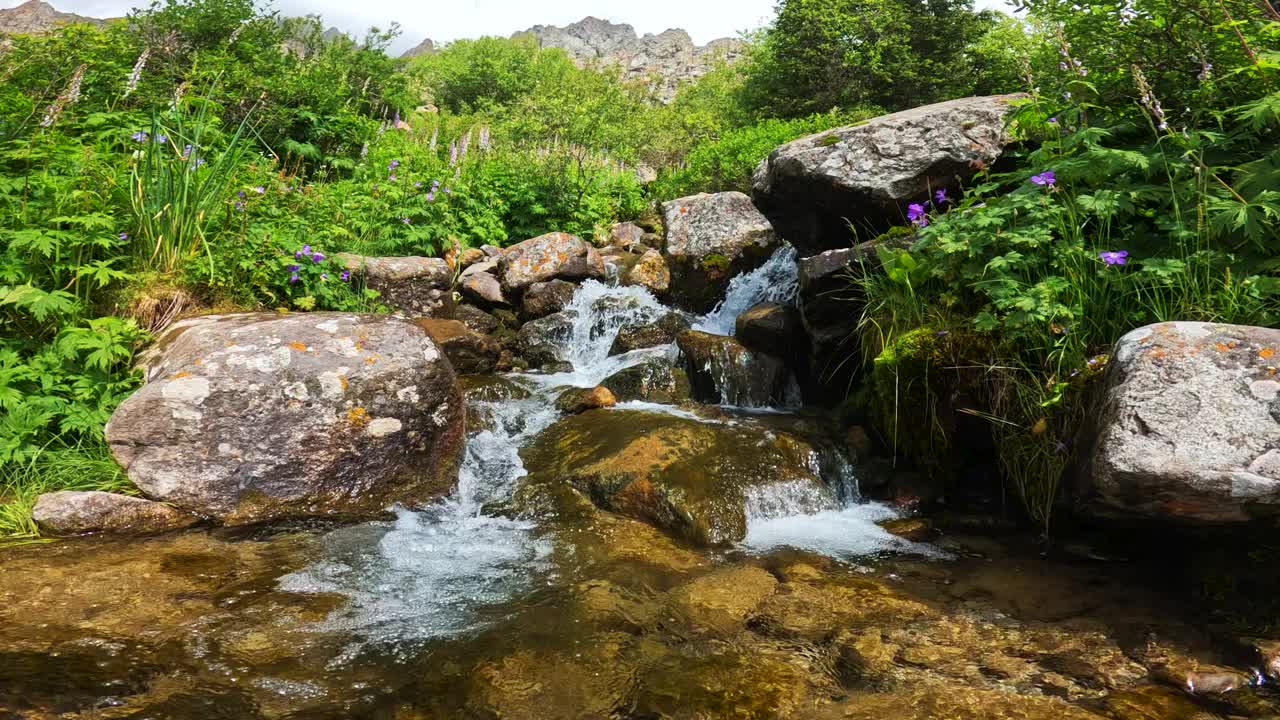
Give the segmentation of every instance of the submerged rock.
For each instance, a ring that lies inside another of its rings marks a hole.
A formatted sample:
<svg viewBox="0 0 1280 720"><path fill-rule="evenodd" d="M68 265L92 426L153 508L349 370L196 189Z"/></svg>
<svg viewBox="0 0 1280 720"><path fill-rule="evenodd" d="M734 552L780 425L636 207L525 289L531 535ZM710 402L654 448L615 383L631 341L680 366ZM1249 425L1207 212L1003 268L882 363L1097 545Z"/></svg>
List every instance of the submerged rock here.
<svg viewBox="0 0 1280 720"><path fill-rule="evenodd" d="M39 495L32 513L33 519L42 530L53 535L76 535L101 532L120 534L150 534L189 527L198 522L199 518L164 504L142 498L97 491L61 491Z"/></svg>
<svg viewBox="0 0 1280 720"><path fill-rule="evenodd" d="M664 255L671 274L670 289L673 300L681 307L698 312L708 312L722 299L732 277L762 265L780 242L772 227L744 194L735 191L691 196L672 200L661 205L666 233Z"/></svg>
<svg viewBox="0 0 1280 720"><path fill-rule="evenodd" d="M683 357L695 400L744 407L778 407L786 405L790 400L789 386L791 376L782 360L774 356L749 350L734 338L687 329L678 335L676 341Z"/></svg>
<svg viewBox="0 0 1280 720"><path fill-rule="evenodd" d="M904 220L905 201L925 201L932 190L950 188L997 161L1008 141L1003 118L1021 94L958 99L909 110L802 138L776 148L754 171L752 198L785 239L797 247L803 257L851 244L850 225L869 225L879 231Z"/></svg>
<svg viewBox="0 0 1280 720"><path fill-rule="evenodd" d="M354 275L363 278L367 287L379 292L379 301L391 308L408 316L447 317L453 310L453 271L444 259L420 257L368 257L340 252L336 257Z"/></svg>
<svg viewBox="0 0 1280 720"><path fill-rule="evenodd" d="M671 312L652 322L625 325L620 328L610 349L609 355L616 355L640 349L670 344L674 342L677 334L692 327L683 313Z"/></svg>
<svg viewBox="0 0 1280 720"><path fill-rule="evenodd" d="M481 374L493 372L497 364L501 351L499 344L492 337L475 332L462 322L455 320L422 318L415 321L445 353L456 373L463 374Z"/></svg>
<svg viewBox="0 0 1280 720"><path fill-rule="evenodd" d="M604 261L596 249L578 237L566 233L555 232L524 241L505 249L498 259L498 274L504 288L510 291L522 290L537 282L547 281L556 278L567 280L604 279L606 275Z"/></svg>
<svg viewBox="0 0 1280 720"><path fill-rule="evenodd" d="M598 386L593 388L572 388L562 393L556 401L556 408L562 413L568 415L575 415L589 410L612 407L618 403L612 392L606 387Z"/></svg>
<svg viewBox="0 0 1280 720"><path fill-rule="evenodd" d="M619 402L640 401L667 404L677 404L691 399L690 384L686 373L681 368L674 368L666 361L654 359L618 371L601 381L601 385L609 389Z"/></svg>
<svg viewBox="0 0 1280 720"><path fill-rule="evenodd" d="M748 499L757 493L780 492L800 506L814 508L831 501L831 492L816 474L818 451L804 439L789 433L769 430L753 424L712 424L666 414L618 410L595 410L561 420L542 433L521 453L533 484L567 483L586 495L600 508L648 522L677 536L705 545L738 541L745 535Z"/></svg>
<svg viewBox="0 0 1280 720"><path fill-rule="evenodd" d="M1105 389L1096 415L1097 434L1084 493L1087 509L1099 515L1222 524L1264 519L1272 523L1280 512L1280 378L1277 374L1280 330L1204 323L1182 322L1152 325L1131 332L1118 342L1104 379Z"/></svg>
<svg viewBox="0 0 1280 720"><path fill-rule="evenodd" d="M193 318L173 324L141 358L147 384L121 403L107 425L104 435L129 478L150 498L170 503L185 511L232 525L299 516L373 516L393 503L421 503L445 494L453 487L463 446L464 404L450 363L423 329L408 321L385 316L318 313L287 315L252 313Z"/></svg>

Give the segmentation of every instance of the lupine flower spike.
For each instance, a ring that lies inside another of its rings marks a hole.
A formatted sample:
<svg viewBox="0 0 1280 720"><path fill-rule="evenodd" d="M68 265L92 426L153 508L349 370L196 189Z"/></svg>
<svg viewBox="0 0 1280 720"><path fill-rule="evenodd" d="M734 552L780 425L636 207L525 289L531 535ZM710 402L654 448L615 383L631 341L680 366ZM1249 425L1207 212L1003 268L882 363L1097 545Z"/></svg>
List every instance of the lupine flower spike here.
<svg viewBox="0 0 1280 720"><path fill-rule="evenodd" d="M123 97L127 97L136 90L143 70L151 52L150 48L146 48L137 59L128 79Z"/></svg>

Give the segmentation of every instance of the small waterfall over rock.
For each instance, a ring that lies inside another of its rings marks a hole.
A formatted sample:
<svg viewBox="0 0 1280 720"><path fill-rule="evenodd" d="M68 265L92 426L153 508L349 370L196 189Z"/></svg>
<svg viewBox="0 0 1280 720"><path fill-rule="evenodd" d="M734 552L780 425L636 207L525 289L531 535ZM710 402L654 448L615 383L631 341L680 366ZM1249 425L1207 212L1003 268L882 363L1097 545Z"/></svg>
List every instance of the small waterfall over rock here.
<svg viewBox="0 0 1280 720"><path fill-rule="evenodd" d="M710 312L694 325L694 329L718 335L733 335L737 317L754 305L764 302L793 303L798 294L797 253L791 245L785 245L774 252L768 261L755 270L738 275L731 280L724 299Z"/></svg>

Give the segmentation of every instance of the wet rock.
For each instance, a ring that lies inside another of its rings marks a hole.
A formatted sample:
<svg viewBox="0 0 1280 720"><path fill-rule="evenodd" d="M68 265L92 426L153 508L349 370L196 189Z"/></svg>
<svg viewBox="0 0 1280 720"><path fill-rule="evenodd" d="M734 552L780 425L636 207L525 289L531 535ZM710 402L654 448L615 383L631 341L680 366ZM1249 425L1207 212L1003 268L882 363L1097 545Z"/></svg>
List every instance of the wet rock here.
<svg viewBox="0 0 1280 720"><path fill-rule="evenodd" d="M749 350L734 338L687 329L677 335L676 342L684 362L684 370L689 375L694 400L744 407L778 407L786 405L790 399L788 391L791 376L782 360L774 356Z"/></svg>
<svg viewBox="0 0 1280 720"><path fill-rule="evenodd" d="M509 305L499 282L495 276L486 272L475 272L460 278L460 288L465 297L486 307L503 307Z"/></svg>
<svg viewBox="0 0 1280 720"><path fill-rule="evenodd" d="M601 385L609 389L619 402L640 401L667 404L676 404L690 400L690 387L687 375L682 369L674 368L668 363L662 360L652 360L620 370L601 381Z"/></svg>
<svg viewBox="0 0 1280 720"><path fill-rule="evenodd" d="M952 187L1000 158L1007 142L1004 119L1017 95L958 99L896 113L862 123L812 135L778 147L758 166L753 177L752 198L780 232L804 257L848 244L850 218L879 230L903 221L903 202L925 199L933 189Z"/></svg>
<svg viewBox="0 0 1280 720"><path fill-rule="evenodd" d="M38 497L32 513L33 519L45 533L64 536L103 532L117 534L150 534L189 527L198 522L199 518L164 504L141 498L96 491L61 491L43 494Z"/></svg>
<svg viewBox="0 0 1280 720"><path fill-rule="evenodd" d="M1180 322L1152 325L1131 332L1118 342L1104 381L1106 387L1096 413L1097 436L1082 493L1089 511L1104 517L1131 517L1199 523L1229 524L1264 519L1272 523L1280 512L1280 363L1280 330L1204 323Z"/></svg>
<svg viewBox="0 0 1280 720"><path fill-rule="evenodd" d="M934 617L938 614L924 604L908 598L874 580L858 578L840 578L808 582L788 582L758 607L752 622L755 630L773 637L812 640L816 641L832 636L839 630L869 628Z"/></svg>
<svg viewBox="0 0 1280 720"><path fill-rule="evenodd" d="M453 271L444 259L420 257L368 257L339 252L336 257L354 276L362 277L367 287L379 292L379 301L396 311L410 317L448 317L453 310Z"/></svg>
<svg viewBox="0 0 1280 720"><path fill-rule="evenodd" d="M799 313L795 307L771 302L766 302L755 305L737 317L734 337L748 349L784 358L794 357L803 340L803 330Z"/></svg>
<svg viewBox="0 0 1280 720"><path fill-rule="evenodd" d="M466 325L460 321L429 318L423 318L415 321L443 351L457 374L481 374L493 372L496 366L501 349L499 345L492 337L474 332Z"/></svg>
<svg viewBox="0 0 1280 720"><path fill-rule="evenodd" d="M731 278L739 273L751 270L763 263L780 243L771 225L756 209L746 195L736 192L712 193L675 199L662 205L665 230L664 256L671 274L670 296L682 307L697 312L708 312L721 300Z"/></svg>
<svg viewBox="0 0 1280 720"><path fill-rule="evenodd" d="M923 518L903 518L877 523L887 532L898 537L917 542L924 542L930 540L933 536L933 529L930 522Z"/></svg>
<svg viewBox="0 0 1280 720"><path fill-rule="evenodd" d="M1153 685L1148 685L1115 693L1104 699L1105 707L1113 717L1123 720L1220 720L1220 716L1208 712L1200 707L1184 692Z"/></svg>
<svg viewBox="0 0 1280 720"><path fill-rule="evenodd" d="M509 400L520 400L529 398L531 394L528 388L511 378L497 375L467 375L459 378L460 385L463 390L468 401L481 402L499 402Z"/></svg>
<svg viewBox="0 0 1280 720"><path fill-rule="evenodd" d="M847 684L874 681L889 674L894 666L899 646L884 641L882 634L878 629L869 629L855 632L843 631L836 637L833 643L838 655L838 669Z"/></svg>
<svg viewBox="0 0 1280 720"><path fill-rule="evenodd" d="M671 280L671 274L666 262L657 250L649 249L635 261L623 276L622 283L629 286L638 286L646 288L656 296L660 297L666 294L670 286Z"/></svg>
<svg viewBox="0 0 1280 720"><path fill-rule="evenodd" d="M690 328L689 320L681 313L672 312L653 322L625 325L620 328L610 349L610 355L616 355L640 349L670 344L674 342L677 334Z"/></svg>
<svg viewBox="0 0 1280 720"><path fill-rule="evenodd" d="M575 311L561 311L523 324L517 334L517 347L521 355L528 363L530 367L540 367L563 361L557 343L564 343L572 334L577 315Z"/></svg>
<svg viewBox="0 0 1280 720"><path fill-rule="evenodd" d="M557 278L565 280L584 280L590 278L602 279L606 277L605 262L596 249L578 237L565 233L554 232L525 241L505 249L498 259L498 274L504 288L510 291L521 291L536 282L542 282Z"/></svg>
<svg viewBox="0 0 1280 720"><path fill-rule="evenodd" d="M645 233L644 229L632 222L622 222L612 226L609 233L609 244L629 250L633 250L638 246L643 245L643 240Z"/></svg>
<svg viewBox="0 0 1280 720"><path fill-rule="evenodd" d="M484 335L491 335L499 330L500 324L499 320L493 315L472 305L462 304L455 308L454 319L464 324L474 332Z"/></svg>
<svg viewBox="0 0 1280 720"><path fill-rule="evenodd" d="M799 720L907 720L996 720L1103 720L1105 716L1099 715L1056 698L1020 695L998 690L976 689L960 685L910 688L885 693L856 693L841 701L798 715Z"/></svg>
<svg viewBox="0 0 1280 720"><path fill-rule="evenodd" d="M638 631L652 624L658 617L661 606L651 598L641 597L634 592L606 580L591 580L578 584L573 597L577 607L576 614L595 626L623 629L629 631Z"/></svg>
<svg viewBox="0 0 1280 720"><path fill-rule="evenodd" d="M869 459L874 446L873 442L865 428L859 425L855 425L850 427L846 433L846 446L854 458L858 460Z"/></svg>
<svg viewBox="0 0 1280 720"><path fill-rule="evenodd" d="M568 415L574 415L591 410L612 407L618 403L612 392L606 387L598 386L593 388L572 388L562 393L556 401L556 408L562 413Z"/></svg>
<svg viewBox="0 0 1280 720"><path fill-rule="evenodd" d="M624 652L631 640L627 633L607 632L587 638L580 650L572 654L520 649L501 659L480 663L468 676L469 699L467 717L482 717L549 720L579 720L610 717L614 708L621 704L629 667L624 660Z"/></svg>
<svg viewBox="0 0 1280 720"><path fill-rule="evenodd" d="M173 324L140 359L147 383L118 407L104 431L113 453L131 479L148 497L228 525L299 516L372 516L396 502L419 503L446 493L453 487L463 445L463 398L448 360L423 329L407 321L384 316L319 313L288 315L252 313L193 318Z"/></svg>
<svg viewBox="0 0 1280 720"><path fill-rule="evenodd" d="M522 302L522 313L526 320L542 318L548 315L562 311L570 304L577 289L575 285L569 282L557 279L552 281L534 283L525 291Z"/></svg>
<svg viewBox="0 0 1280 720"><path fill-rule="evenodd" d="M678 537L703 545L734 542L745 536L747 501L759 493L784 492L795 507L819 508L831 502L831 492L813 470L818 464L818 451L802 437L744 422L733 425L707 423L667 414L618 410L595 410L560 420L542 433L520 453L531 472L528 483L548 485L568 484L588 496L597 507L648 522Z"/></svg>
<svg viewBox="0 0 1280 720"><path fill-rule="evenodd" d="M673 720L700 720L714 718L794 718L806 704L805 697L812 677L789 656L782 652L763 652L758 649L727 646L701 652L694 648L664 653L648 664L636 690L632 712L635 717L669 718Z"/></svg>

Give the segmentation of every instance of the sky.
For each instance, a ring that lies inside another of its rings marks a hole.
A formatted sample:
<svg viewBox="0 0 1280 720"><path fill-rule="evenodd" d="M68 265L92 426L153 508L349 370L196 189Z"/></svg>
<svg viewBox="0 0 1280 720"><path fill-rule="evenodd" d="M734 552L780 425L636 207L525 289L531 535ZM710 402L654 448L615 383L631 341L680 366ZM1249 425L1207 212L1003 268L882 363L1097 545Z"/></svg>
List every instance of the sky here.
<svg viewBox="0 0 1280 720"><path fill-rule="evenodd" d="M699 45L720 37L732 37L765 24L773 14L775 0L544 0L428 0L413 3L400 0L275 0L273 7L287 15L320 14L326 26L334 26L360 37L369 26L388 27L392 21L399 21L403 33L393 50L408 49L428 36L437 42L488 35L506 36L537 24L564 26L589 15L633 25L639 34L658 33L673 27L684 28ZM46 0L62 11L97 17L122 16L133 6L149 4L135 0ZM977 0L978 6L1005 8L1004 0ZM0 8L14 7L24 0L0 0Z"/></svg>

